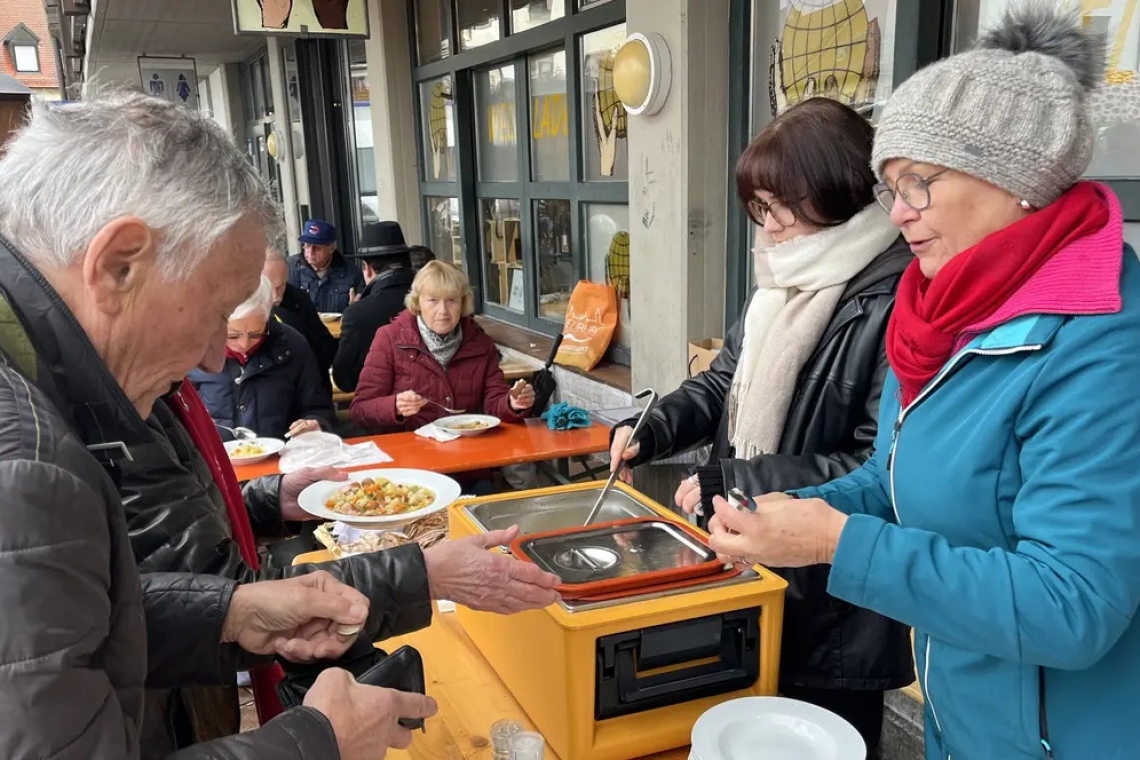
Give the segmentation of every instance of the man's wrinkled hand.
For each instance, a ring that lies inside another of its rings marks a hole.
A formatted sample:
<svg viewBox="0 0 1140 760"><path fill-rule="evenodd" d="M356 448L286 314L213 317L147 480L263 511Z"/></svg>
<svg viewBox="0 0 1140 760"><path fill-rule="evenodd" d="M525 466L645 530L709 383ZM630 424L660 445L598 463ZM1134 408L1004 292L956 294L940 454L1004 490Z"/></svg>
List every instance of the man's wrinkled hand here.
<svg viewBox="0 0 1140 760"><path fill-rule="evenodd" d="M432 598L449 600L476 610L508 614L525 610L540 609L558 601L560 597L554 588L560 581L558 577L542 570L532 563L519 561L491 549L509 544L518 536L518 526L506 530L494 531L481 535L446 541L423 551Z"/></svg>
<svg viewBox="0 0 1140 760"><path fill-rule="evenodd" d="M331 659L341 656L355 640L357 634L345 635L340 630L358 629L367 620L369 601L363 594L337 580L324 570L288 579L240 585L235 590L223 625L222 642L236 642L242 649L255 654L276 654L292 662L307 662L318 659Z"/></svg>
<svg viewBox="0 0 1140 760"><path fill-rule="evenodd" d="M343 481L348 480L348 475L344 471L331 467L321 467L319 468L304 468L283 476L280 486L279 495L279 502L282 519L286 521L302 521L323 519L306 512L300 508L298 501L300 493L309 486L322 480Z"/></svg>

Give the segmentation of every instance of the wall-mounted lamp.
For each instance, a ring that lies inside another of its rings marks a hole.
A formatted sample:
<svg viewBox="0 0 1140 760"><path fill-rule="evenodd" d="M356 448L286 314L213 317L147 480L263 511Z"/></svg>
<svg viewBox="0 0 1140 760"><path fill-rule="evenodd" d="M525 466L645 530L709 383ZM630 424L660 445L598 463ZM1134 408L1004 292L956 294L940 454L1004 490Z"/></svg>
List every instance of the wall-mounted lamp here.
<svg viewBox="0 0 1140 760"><path fill-rule="evenodd" d="M628 113L635 115L652 115L659 111L667 99L671 84L671 58L667 42L657 33L644 34L635 33L630 35L614 57L613 67L614 89Z"/></svg>

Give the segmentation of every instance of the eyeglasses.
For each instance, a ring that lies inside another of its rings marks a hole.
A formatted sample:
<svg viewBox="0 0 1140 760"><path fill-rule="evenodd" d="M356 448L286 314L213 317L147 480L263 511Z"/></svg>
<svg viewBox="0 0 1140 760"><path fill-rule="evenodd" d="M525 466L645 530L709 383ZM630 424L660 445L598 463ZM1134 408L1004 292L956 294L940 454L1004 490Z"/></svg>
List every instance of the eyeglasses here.
<svg viewBox="0 0 1140 760"><path fill-rule="evenodd" d="M796 224L796 215L792 209L778 201L769 203L756 198L749 201L746 207L750 217L761 226L765 224L769 214L779 224L785 228Z"/></svg>
<svg viewBox="0 0 1140 760"><path fill-rule="evenodd" d="M253 341L258 341L264 338L267 332L259 331L254 332L231 332L227 334L227 341L237 341L246 338Z"/></svg>
<svg viewBox="0 0 1140 760"><path fill-rule="evenodd" d="M885 183L877 183L873 189L876 199L880 205L889 215L892 211L896 196L901 197L904 203L912 209L920 212L929 208L931 204L930 184L935 179L950 170L947 167L925 178L915 173L904 174L897 178L894 190Z"/></svg>

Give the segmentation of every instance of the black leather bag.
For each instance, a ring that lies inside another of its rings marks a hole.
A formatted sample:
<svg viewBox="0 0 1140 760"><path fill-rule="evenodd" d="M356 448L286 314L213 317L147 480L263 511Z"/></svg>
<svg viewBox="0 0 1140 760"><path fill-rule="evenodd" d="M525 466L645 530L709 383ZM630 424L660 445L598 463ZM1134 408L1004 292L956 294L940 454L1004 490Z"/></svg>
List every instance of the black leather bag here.
<svg viewBox="0 0 1140 760"><path fill-rule="evenodd" d="M307 692L322 671L331 667L338 667L347 670L362 684L421 694L425 694L426 690L422 657L417 650L409 646L404 646L389 655L366 642L358 642L341 658L334 661L326 661L305 665L283 664L285 678L277 684L276 691L284 707L288 709L301 705ZM424 720L420 718L401 718L398 724L410 730L424 730Z"/></svg>

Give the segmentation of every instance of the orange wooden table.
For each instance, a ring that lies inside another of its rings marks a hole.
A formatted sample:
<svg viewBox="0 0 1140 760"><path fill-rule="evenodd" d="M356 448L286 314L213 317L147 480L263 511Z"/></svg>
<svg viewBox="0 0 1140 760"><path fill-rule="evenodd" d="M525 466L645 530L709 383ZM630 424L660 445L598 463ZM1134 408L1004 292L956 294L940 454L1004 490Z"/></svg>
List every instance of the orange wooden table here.
<svg viewBox="0 0 1140 760"><path fill-rule="evenodd" d="M392 467L420 469L446 474L496 468L514 464L568 459L608 451L610 443L608 428L595 423L589 428L564 431L551 431L544 420L531 419L521 423L505 424L482 435L464 438L444 443L418 436L413 432L395 433L369 437L346 439L349 444L371 441L395 460L389 463L369 465L346 469L353 470ZM278 456L259 463L234 467L238 480L243 481L279 472Z"/></svg>

